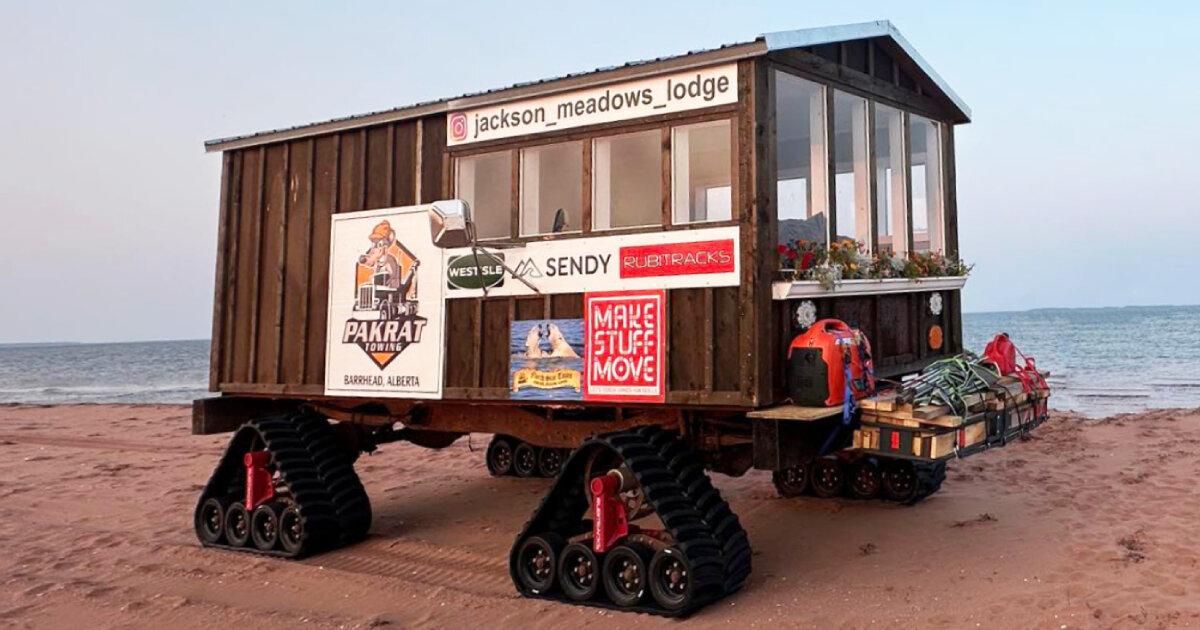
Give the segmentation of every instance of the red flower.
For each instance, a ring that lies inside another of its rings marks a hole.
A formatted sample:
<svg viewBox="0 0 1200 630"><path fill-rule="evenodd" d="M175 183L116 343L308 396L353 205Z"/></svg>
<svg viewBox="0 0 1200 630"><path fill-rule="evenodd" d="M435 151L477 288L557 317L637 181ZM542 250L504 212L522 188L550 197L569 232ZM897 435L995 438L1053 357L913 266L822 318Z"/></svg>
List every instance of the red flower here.
<svg viewBox="0 0 1200 630"><path fill-rule="evenodd" d="M789 260L794 260L797 256L797 252L793 250L789 250L786 255Z"/></svg>
<svg viewBox="0 0 1200 630"><path fill-rule="evenodd" d="M788 246L783 244L781 244L777 246L777 251L779 254L783 254L789 250Z"/></svg>
<svg viewBox="0 0 1200 630"><path fill-rule="evenodd" d="M801 270L806 270L812 267L813 261L813 252L805 252L801 260L800 266Z"/></svg>

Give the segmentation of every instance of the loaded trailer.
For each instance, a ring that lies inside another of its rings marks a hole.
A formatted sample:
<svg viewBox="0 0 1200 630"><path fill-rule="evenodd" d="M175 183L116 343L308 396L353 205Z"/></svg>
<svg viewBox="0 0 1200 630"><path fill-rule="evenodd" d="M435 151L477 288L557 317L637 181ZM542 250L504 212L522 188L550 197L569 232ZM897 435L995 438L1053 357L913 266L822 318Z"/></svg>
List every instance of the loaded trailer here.
<svg viewBox="0 0 1200 630"><path fill-rule="evenodd" d="M1045 417L1040 395L980 398L961 410L941 410L939 429L888 422L878 401L870 418L853 406L797 405L788 349L797 335L830 318L848 322L870 342L874 377L898 379L962 351L960 292L968 270L958 260L953 127L970 121L967 107L888 21L768 34L747 42L348 118L209 142L206 149L223 154L210 378L213 397L194 401L193 432L234 434L196 508L196 532L205 545L290 557L320 552L365 537L371 523L370 501L352 466L358 454L398 440L440 449L471 432L496 434L486 454L491 473L557 478L514 542L509 571L523 595L670 615L685 614L740 588L750 571L751 551L745 532L706 474L769 470L784 497L807 491L913 503L938 490L947 458L1006 441ZM987 414L983 442L964 443L979 422L975 409ZM921 449L962 433L963 449ZM918 413L902 400L890 411Z"/></svg>

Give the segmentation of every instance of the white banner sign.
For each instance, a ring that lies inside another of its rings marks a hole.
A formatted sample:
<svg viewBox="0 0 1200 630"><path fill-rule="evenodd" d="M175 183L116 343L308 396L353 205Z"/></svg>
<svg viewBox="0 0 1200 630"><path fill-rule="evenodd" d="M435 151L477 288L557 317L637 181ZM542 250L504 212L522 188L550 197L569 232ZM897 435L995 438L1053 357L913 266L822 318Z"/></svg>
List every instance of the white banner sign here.
<svg viewBox="0 0 1200 630"><path fill-rule="evenodd" d="M432 244L426 206L410 208L389 209L333 215L332 223L329 286L325 390L326 395L368 395L378 397L441 398L442 383L445 275L443 251Z"/></svg>
<svg viewBox="0 0 1200 630"><path fill-rule="evenodd" d="M469 249L448 250L446 260L446 298L478 297L486 286L489 296L532 295L535 291L516 278L524 279L545 294L627 290L735 286L740 283L740 245L738 227L722 227L529 242L522 247L476 253Z"/></svg>
<svg viewBox="0 0 1200 630"><path fill-rule="evenodd" d="M447 118L447 145L454 146L525 135L672 113L734 103L738 99L737 64L733 63L594 88L583 89L554 95L451 113Z"/></svg>

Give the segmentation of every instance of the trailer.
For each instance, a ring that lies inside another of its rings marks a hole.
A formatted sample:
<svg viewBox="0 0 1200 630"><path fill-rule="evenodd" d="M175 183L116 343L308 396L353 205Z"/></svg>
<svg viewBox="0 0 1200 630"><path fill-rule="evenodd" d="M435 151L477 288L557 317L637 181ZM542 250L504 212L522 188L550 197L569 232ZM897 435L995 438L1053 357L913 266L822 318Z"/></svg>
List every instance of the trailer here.
<svg viewBox="0 0 1200 630"><path fill-rule="evenodd" d="M556 478L514 543L509 561L515 588L526 596L668 615L684 615L741 588L751 570L750 540L707 474L770 470L782 496L811 491L914 503L939 489L947 454L910 448L928 437L914 424L900 449L878 441L903 432L851 408L796 405L789 390L787 357L792 339L821 319L848 321L871 342L875 376L897 379L962 352L960 293L968 269L959 262L953 127L970 121L969 109L889 22L768 33L750 41L427 103L206 143L223 158L209 387L220 395L194 401L193 432L234 434L196 506L195 528L203 545L290 558L359 541L371 527L370 501L352 466L359 454L396 440L439 449L472 432L495 434L486 456L490 473ZM1011 407L988 411L986 422L1005 442L1012 436Z"/></svg>

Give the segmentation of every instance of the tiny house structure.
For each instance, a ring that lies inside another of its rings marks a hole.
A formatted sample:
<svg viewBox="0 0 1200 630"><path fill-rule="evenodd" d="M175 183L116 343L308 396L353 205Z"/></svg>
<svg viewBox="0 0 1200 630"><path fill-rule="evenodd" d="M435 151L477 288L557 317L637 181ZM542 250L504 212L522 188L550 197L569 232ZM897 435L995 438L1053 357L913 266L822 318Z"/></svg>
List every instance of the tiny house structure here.
<svg viewBox="0 0 1200 630"><path fill-rule="evenodd" d="M749 542L702 469L740 474L752 466L784 473L808 466L841 413L788 406L785 359L791 339L818 319L837 318L855 324L871 341L877 374L898 377L962 350L959 292L966 276L906 277L898 270L860 278L852 260L821 277L805 253L847 246L861 259L958 258L953 128L969 121L969 109L889 22L771 33L746 42L385 111L208 142L223 162L210 378L217 397L195 401L196 432L238 431L197 509L197 529L204 543L292 555L353 540L369 527L369 504L352 470L353 454L396 439L438 448L471 431L499 434L488 457L494 472L557 474L558 480L512 551L513 578L522 593L657 612L683 613L739 587L749 571ZM430 204L451 198L466 201L469 239L447 247L435 231L455 214ZM945 463L936 458L898 457L922 494L935 490ZM654 533L626 521L653 512L666 528ZM598 532L604 523L625 528L617 538ZM587 580L585 566L614 570Z"/></svg>

